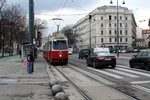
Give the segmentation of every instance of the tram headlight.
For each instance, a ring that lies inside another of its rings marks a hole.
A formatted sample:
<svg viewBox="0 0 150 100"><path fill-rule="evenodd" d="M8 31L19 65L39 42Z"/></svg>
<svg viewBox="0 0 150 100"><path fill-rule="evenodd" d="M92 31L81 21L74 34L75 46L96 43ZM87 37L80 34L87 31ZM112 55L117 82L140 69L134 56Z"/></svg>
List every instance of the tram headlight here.
<svg viewBox="0 0 150 100"><path fill-rule="evenodd" d="M59 56L60 57L62 57L61 53Z"/></svg>

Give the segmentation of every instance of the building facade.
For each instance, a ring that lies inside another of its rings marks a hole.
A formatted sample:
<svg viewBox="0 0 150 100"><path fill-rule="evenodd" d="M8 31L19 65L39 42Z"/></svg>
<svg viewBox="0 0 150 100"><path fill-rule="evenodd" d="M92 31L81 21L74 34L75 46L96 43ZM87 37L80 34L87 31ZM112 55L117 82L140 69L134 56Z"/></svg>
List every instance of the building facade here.
<svg viewBox="0 0 150 100"><path fill-rule="evenodd" d="M142 37L145 41L143 45L146 49L147 48L149 47L150 37L150 29L144 29L146 30L142 30Z"/></svg>
<svg viewBox="0 0 150 100"><path fill-rule="evenodd" d="M99 7L91 12L86 16L78 21L74 26L73 28L77 35L78 33L79 35L77 45L79 49L85 48L89 48L90 42L92 48L95 47L101 47L103 46L108 47L111 49L116 49L117 45L117 7L115 6L101 6L103 7ZM136 34L136 27L137 27L133 13L130 9L129 11L128 8L119 6L118 14L119 14L118 18L119 22L118 24L119 28L118 32L119 34L119 48L122 49L134 48L135 44ZM92 19L90 23L89 21L89 15L93 16L92 17L91 19Z"/></svg>

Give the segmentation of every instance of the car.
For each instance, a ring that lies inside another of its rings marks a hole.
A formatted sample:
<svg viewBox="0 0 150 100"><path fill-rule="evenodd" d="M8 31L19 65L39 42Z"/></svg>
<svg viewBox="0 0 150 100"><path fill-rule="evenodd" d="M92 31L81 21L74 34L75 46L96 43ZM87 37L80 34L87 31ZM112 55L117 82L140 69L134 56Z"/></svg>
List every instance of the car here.
<svg viewBox="0 0 150 100"><path fill-rule="evenodd" d="M106 48L102 47L100 48L93 48L93 50L91 51L96 52L102 52L102 51L106 52L110 52L109 48L104 47Z"/></svg>
<svg viewBox="0 0 150 100"><path fill-rule="evenodd" d="M72 55L73 52L73 48L68 48L68 54L71 55Z"/></svg>
<svg viewBox="0 0 150 100"><path fill-rule="evenodd" d="M150 70L150 50L142 50L135 55L134 56L134 57L129 60L130 69L131 68L133 68L140 67L147 70Z"/></svg>
<svg viewBox="0 0 150 100"><path fill-rule="evenodd" d="M90 49L82 49L79 51L78 58L80 59L87 58L90 54Z"/></svg>
<svg viewBox="0 0 150 100"><path fill-rule="evenodd" d="M101 68L106 67L110 65L111 65L111 68L115 68L116 66L116 57L110 53L108 52L94 52L87 58L86 62L87 66L91 66L95 68Z"/></svg>

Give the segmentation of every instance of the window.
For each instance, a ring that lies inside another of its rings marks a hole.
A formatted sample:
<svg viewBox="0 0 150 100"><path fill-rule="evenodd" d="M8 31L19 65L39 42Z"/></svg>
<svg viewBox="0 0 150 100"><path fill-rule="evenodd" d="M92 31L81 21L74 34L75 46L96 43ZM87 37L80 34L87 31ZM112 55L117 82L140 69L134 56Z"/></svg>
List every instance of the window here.
<svg viewBox="0 0 150 100"><path fill-rule="evenodd" d="M101 42L103 43L103 38L101 38Z"/></svg>
<svg viewBox="0 0 150 100"><path fill-rule="evenodd" d="M103 35L103 30L101 30L101 35Z"/></svg>
<svg viewBox="0 0 150 100"><path fill-rule="evenodd" d="M67 48L67 46L66 41L62 40L56 40L58 41L54 41L53 44L53 49L56 50L66 50Z"/></svg>
<svg viewBox="0 0 150 100"><path fill-rule="evenodd" d="M117 42L117 38L115 38L115 42Z"/></svg>
<svg viewBox="0 0 150 100"><path fill-rule="evenodd" d="M111 35L111 30L109 30L109 35Z"/></svg>
<svg viewBox="0 0 150 100"><path fill-rule="evenodd" d="M112 40L113 39L109 38L109 42L112 42Z"/></svg>
<svg viewBox="0 0 150 100"><path fill-rule="evenodd" d="M103 17L101 17L101 20L103 20Z"/></svg>
<svg viewBox="0 0 150 100"><path fill-rule="evenodd" d="M122 42L122 38L120 38L120 42Z"/></svg>
<svg viewBox="0 0 150 100"><path fill-rule="evenodd" d="M114 26L117 27L117 24L115 22Z"/></svg>
<svg viewBox="0 0 150 100"><path fill-rule="evenodd" d="M120 20L122 20L122 16L120 16Z"/></svg>
<svg viewBox="0 0 150 100"><path fill-rule="evenodd" d="M120 35L122 35L122 30L120 30Z"/></svg>
<svg viewBox="0 0 150 100"><path fill-rule="evenodd" d="M120 27L122 27L122 23L120 23Z"/></svg>
<svg viewBox="0 0 150 100"><path fill-rule="evenodd" d="M128 20L128 17L125 17L125 20Z"/></svg>
<svg viewBox="0 0 150 100"><path fill-rule="evenodd" d="M115 15L114 17L115 21L117 18Z"/></svg>
<svg viewBox="0 0 150 100"><path fill-rule="evenodd" d="M115 30L115 36L117 34L117 30Z"/></svg>
<svg viewBox="0 0 150 100"><path fill-rule="evenodd" d="M128 38L126 38L125 42L128 42Z"/></svg>
<svg viewBox="0 0 150 100"><path fill-rule="evenodd" d="M109 23L109 27L111 27L111 23Z"/></svg>
<svg viewBox="0 0 150 100"><path fill-rule="evenodd" d="M128 35L128 31L126 29L125 34L126 35Z"/></svg>
<svg viewBox="0 0 150 100"><path fill-rule="evenodd" d="M101 24L101 27L103 27L103 24Z"/></svg>

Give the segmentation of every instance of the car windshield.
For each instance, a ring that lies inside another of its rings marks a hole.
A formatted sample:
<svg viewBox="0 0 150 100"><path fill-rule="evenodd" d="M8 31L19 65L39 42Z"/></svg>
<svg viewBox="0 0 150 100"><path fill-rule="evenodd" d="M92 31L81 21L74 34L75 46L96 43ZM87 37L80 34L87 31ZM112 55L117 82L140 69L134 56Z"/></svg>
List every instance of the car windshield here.
<svg viewBox="0 0 150 100"><path fill-rule="evenodd" d="M112 56L111 53L107 52L97 52L96 55L99 56Z"/></svg>
<svg viewBox="0 0 150 100"><path fill-rule="evenodd" d="M67 49L67 45L66 41L61 41L63 40L59 41L61 40L57 41L54 41L53 44L53 49L56 50L66 50Z"/></svg>

